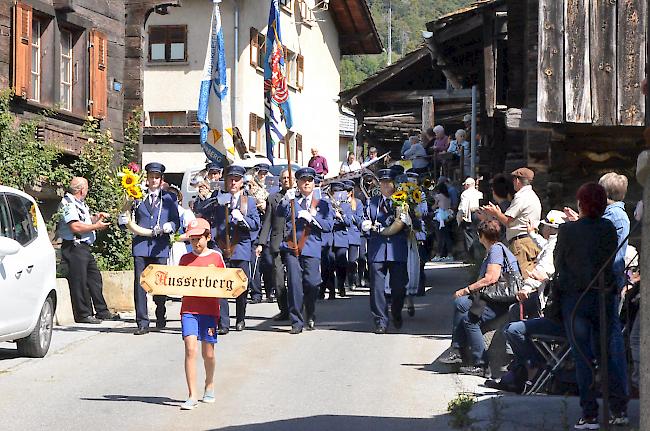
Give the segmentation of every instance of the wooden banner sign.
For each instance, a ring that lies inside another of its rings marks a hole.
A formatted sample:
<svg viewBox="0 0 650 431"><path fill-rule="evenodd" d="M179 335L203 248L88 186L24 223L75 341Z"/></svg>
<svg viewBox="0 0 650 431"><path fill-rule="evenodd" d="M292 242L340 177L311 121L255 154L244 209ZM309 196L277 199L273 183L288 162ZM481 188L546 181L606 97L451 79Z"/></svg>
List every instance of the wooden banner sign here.
<svg viewBox="0 0 650 431"><path fill-rule="evenodd" d="M238 268L195 267L157 265L148 265L141 274L140 285L148 293L155 295L190 296L205 297L236 298L247 290L248 279L243 270Z"/></svg>

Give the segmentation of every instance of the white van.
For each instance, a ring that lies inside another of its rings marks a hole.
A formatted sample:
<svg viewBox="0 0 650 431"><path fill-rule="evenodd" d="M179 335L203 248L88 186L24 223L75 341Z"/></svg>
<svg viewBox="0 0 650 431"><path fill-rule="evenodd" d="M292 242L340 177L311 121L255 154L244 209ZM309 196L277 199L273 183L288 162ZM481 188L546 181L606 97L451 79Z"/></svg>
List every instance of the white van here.
<svg viewBox="0 0 650 431"><path fill-rule="evenodd" d="M56 270L55 251L49 239L45 223L36 203L32 197L16 189L0 185L0 342L15 341L20 354L31 357L44 357L49 348L52 335L53 321L56 305Z"/></svg>

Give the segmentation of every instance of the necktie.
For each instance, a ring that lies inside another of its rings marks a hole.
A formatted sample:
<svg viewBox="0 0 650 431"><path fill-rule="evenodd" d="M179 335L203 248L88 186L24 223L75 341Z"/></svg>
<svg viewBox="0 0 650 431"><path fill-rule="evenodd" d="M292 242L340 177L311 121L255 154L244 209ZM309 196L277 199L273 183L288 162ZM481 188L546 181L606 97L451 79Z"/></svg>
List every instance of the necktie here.
<svg viewBox="0 0 650 431"><path fill-rule="evenodd" d="M151 206L155 208L158 204L158 195L156 194L152 194L151 197Z"/></svg>
<svg viewBox="0 0 650 431"><path fill-rule="evenodd" d="M380 207L382 211L382 212L387 213L388 211L388 207L387 202L385 198L383 198L381 203Z"/></svg>
<svg viewBox="0 0 650 431"><path fill-rule="evenodd" d="M301 202L300 205L300 206L302 210L306 210L307 208L307 198L305 197L303 197Z"/></svg>

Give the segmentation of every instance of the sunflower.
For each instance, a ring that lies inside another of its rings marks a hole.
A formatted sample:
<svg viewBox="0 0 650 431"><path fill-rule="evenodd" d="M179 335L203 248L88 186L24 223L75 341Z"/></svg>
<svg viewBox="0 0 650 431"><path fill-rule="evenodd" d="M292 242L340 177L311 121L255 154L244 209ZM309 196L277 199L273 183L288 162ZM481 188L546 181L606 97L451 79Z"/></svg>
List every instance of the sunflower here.
<svg viewBox="0 0 650 431"><path fill-rule="evenodd" d="M408 182L403 185L409 189L410 189L414 190L418 188L417 184L416 184L412 182Z"/></svg>
<svg viewBox="0 0 650 431"><path fill-rule="evenodd" d="M141 187L134 186L127 188L126 187L127 194L131 197L135 199L141 199L143 195L142 190L139 188Z"/></svg>
<svg viewBox="0 0 650 431"><path fill-rule="evenodd" d="M418 204L422 202L422 194L420 190L415 190L413 193L413 198L414 202Z"/></svg>
<svg viewBox="0 0 650 431"><path fill-rule="evenodd" d="M404 191L398 191L391 196L393 200L400 201L402 201L406 199L407 197L407 193Z"/></svg>
<svg viewBox="0 0 650 431"><path fill-rule="evenodd" d="M138 181L138 177L134 173L129 170L124 170L124 175L122 176L121 183L124 189L128 190L135 187L137 185Z"/></svg>

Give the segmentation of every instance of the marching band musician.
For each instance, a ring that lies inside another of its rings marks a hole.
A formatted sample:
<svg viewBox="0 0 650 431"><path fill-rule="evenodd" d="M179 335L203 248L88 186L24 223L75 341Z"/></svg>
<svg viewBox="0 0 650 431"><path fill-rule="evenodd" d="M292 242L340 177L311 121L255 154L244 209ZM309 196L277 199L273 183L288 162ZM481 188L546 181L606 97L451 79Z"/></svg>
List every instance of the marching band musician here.
<svg viewBox="0 0 650 431"><path fill-rule="evenodd" d="M193 204L192 209L199 218L205 208L209 206L211 201L207 199L216 193L217 195L219 190L218 183L222 177L222 170L221 166L213 162L206 163L206 175L203 181L199 182L197 186L199 192L196 199Z"/></svg>
<svg viewBox="0 0 650 431"><path fill-rule="evenodd" d="M322 232L322 239L321 262L320 270L322 275L319 296L320 300L325 298L325 292L329 290L329 300L335 300L335 281L333 271L329 270L334 264L334 258L331 252L332 250L334 236L332 229L328 232ZM330 198L327 194L321 197L320 192L320 184L323 177L317 174L315 181L315 193L318 193L318 197L323 199L328 202Z"/></svg>
<svg viewBox="0 0 650 431"><path fill-rule="evenodd" d="M343 180L348 195L347 200L353 217L353 221L348 231L348 267L347 271L349 284L353 290L357 285L357 277L359 273L358 268L358 264L361 242L361 234L360 227L364 217L364 208L361 200L354 196L355 183L351 180Z"/></svg>
<svg viewBox="0 0 650 431"><path fill-rule="evenodd" d="M336 289L341 297L346 297L345 284L347 275L349 236L349 230L354 221L350 204L347 201L347 193L345 190L345 185L341 182L333 182L329 185L334 212L333 241L332 246L329 250L329 262L335 264L328 267L328 271L331 273L335 272L335 277ZM333 288L329 294L329 299L334 299L335 294Z"/></svg>
<svg viewBox="0 0 650 431"><path fill-rule="evenodd" d="M149 333L149 323L146 292L140 285L140 277L143 270L150 264L166 265L170 250L169 234L174 233L180 224L176 199L173 194L161 189L165 167L160 163L153 162L145 166L148 193L135 209L135 223L141 227L153 230L153 237L134 235L132 242L132 252L134 259L134 300L135 304L137 329L133 334L142 335ZM154 295L153 299L156 305L156 328L163 329L166 325L166 309L165 304L167 297L163 295Z"/></svg>
<svg viewBox="0 0 650 431"><path fill-rule="evenodd" d="M313 330L315 325L315 304L321 279L320 264L322 249L322 233L331 232L333 224L333 210L328 202L315 196L314 189L316 173L313 168L301 168L296 173L298 188L298 193L292 188L287 191L278 209L285 215L287 236L281 247L283 259L286 266L288 281L288 301L290 318L292 326L290 334L300 334L307 322L307 330ZM292 234L294 223L296 231L296 243L294 243ZM295 218L292 218L291 201L295 206ZM303 302L305 311L303 316Z"/></svg>
<svg viewBox="0 0 650 431"><path fill-rule="evenodd" d="M246 172L245 168L235 165L230 165L224 169L225 177L224 189L228 191L227 193L214 192L212 204L207 211L202 212L203 217L208 219L212 228L212 236L216 242L216 246L221 250L228 268L239 268L243 270L248 278L250 287L250 266L252 259L252 241L260 230L260 218L256 206L255 199L243 193L244 176ZM246 304L248 292L244 292L236 298L236 331L242 331L245 327ZM220 301L220 318L218 334L223 336L229 332L230 322L228 300L223 297Z"/></svg>
<svg viewBox="0 0 650 431"><path fill-rule="evenodd" d="M260 246L260 239L257 235L252 244L253 262L252 266L251 289L251 303L260 303L262 300L262 274L272 273L272 257L268 248L266 250ZM262 227L267 211L269 194L266 184L266 177L269 173L270 165L266 163L257 163L255 167L254 177L249 180L247 189L250 195L255 198L261 220L260 224ZM265 281L264 286L267 301L272 302L274 295L272 284L265 275Z"/></svg>
<svg viewBox="0 0 650 431"><path fill-rule="evenodd" d="M408 282L407 261L408 247L406 229L401 230L389 236L382 235L383 231L391 225L395 219L396 209L391 201L391 197L395 190L394 180L396 175L394 170L383 169L378 171L378 178L380 182L381 195L371 198L367 211L369 220L364 220L362 224L362 231L369 232L368 247L368 261L370 269L370 300L371 310L374 320L376 334L385 334L388 324L388 310L385 292L385 279L388 274L391 293L391 310L395 329L401 329L403 321L401 315L405 297L405 288ZM407 215L402 215L401 221L407 225L411 225Z"/></svg>

